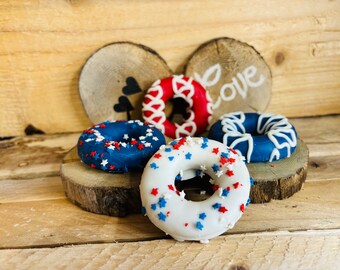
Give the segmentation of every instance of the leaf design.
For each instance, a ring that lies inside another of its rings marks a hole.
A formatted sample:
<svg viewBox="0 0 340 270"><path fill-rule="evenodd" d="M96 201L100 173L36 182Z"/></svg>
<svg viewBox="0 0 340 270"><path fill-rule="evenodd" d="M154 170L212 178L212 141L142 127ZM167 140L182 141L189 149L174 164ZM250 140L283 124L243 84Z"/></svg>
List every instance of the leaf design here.
<svg viewBox="0 0 340 270"><path fill-rule="evenodd" d="M215 85L219 80L221 76L221 65L218 63L208 68L205 72L202 77L197 73L195 72L194 74L195 80L199 82L202 86L207 87L209 87Z"/></svg>

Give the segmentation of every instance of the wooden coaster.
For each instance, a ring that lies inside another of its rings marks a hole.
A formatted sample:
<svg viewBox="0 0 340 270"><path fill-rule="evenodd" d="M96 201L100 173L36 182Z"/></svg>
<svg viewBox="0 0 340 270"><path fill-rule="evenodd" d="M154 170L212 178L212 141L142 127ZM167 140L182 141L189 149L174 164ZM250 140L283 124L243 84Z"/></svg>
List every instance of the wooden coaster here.
<svg viewBox="0 0 340 270"><path fill-rule="evenodd" d="M67 153L62 162L61 169L61 176L65 193L67 197L71 202L85 210L95 213L113 216L122 217L132 213L140 213L141 207L141 203L139 191L139 186L142 173L134 173L114 174L106 173L102 171L93 169L80 161L77 152L77 147L74 147Z"/></svg>
<svg viewBox="0 0 340 270"><path fill-rule="evenodd" d="M118 42L107 45L95 52L86 62L81 72L79 80L79 92L86 112L89 118L93 123L97 123L108 120L123 120L138 119L142 120L142 102L145 92L156 80L171 76L172 73L164 60L153 50L144 46L135 44L128 42Z"/></svg>
<svg viewBox="0 0 340 270"><path fill-rule="evenodd" d="M262 57L254 48L247 44L230 38L218 38L210 41L202 45L193 53L188 62L185 69L185 75L192 77L203 85L209 92L214 104L214 111L212 123L218 120L223 114L235 111L242 111L246 112L257 111L264 111L269 103L271 96L271 73L269 68Z"/></svg>
<svg viewBox="0 0 340 270"><path fill-rule="evenodd" d="M269 163L251 163L247 164L248 169L251 176L254 180L255 185L251 189L250 198L252 203L262 203L271 201L271 199L277 199L281 200L289 197L300 190L307 176L307 171L309 152L305 143L299 139L296 149L290 157Z"/></svg>

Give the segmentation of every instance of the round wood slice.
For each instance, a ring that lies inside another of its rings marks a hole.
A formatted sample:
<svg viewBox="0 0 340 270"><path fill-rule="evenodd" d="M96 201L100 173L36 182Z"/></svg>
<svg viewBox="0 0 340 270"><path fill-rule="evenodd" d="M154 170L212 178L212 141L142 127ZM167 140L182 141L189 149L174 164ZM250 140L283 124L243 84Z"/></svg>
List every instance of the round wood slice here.
<svg viewBox="0 0 340 270"><path fill-rule="evenodd" d="M139 45L128 42L118 42L107 45L95 52L86 62L81 71L79 81L79 92L86 112L89 118L93 123L97 123L108 120L123 120L138 119L142 120L142 102L145 92L156 80L171 76L172 72L163 59L153 50L142 45Z"/></svg>
<svg viewBox="0 0 340 270"><path fill-rule="evenodd" d="M214 104L214 111L212 123L219 119L220 116L226 113L237 111L251 112L252 111L264 111L269 103L271 96L271 71L262 57L253 47L245 43L229 38L218 38L210 41L200 46L192 55L188 61L185 70L185 74L192 77L203 85L209 92Z"/></svg>
<svg viewBox="0 0 340 270"><path fill-rule="evenodd" d="M91 168L85 164L81 162L78 156L76 146L67 153L62 162L61 169L61 176L65 193L67 197L71 202L85 210L95 213L114 216L122 217L132 213L140 213L141 207L141 203L139 191L139 186L142 173L135 173L131 172L122 174L112 174Z"/></svg>
<svg viewBox="0 0 340 270"><path fill-rule="evenodd" d="M290 157L269 163L251 163L247 164L248 169L251 176L254 180L255 185L251 187L250 199L252 203L261 203L268 202L272 199L277 199L281 200L289 197L301 189L302 185L306 179L309 153L307 146L303 141L299 139L296 149Z"/></svg>

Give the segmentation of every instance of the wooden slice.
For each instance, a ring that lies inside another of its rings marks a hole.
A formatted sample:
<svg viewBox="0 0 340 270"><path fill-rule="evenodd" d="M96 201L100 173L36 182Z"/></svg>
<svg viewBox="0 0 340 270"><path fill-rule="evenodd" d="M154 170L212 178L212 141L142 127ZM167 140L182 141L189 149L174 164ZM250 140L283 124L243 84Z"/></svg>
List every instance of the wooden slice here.
<svg viewBox="0 0 340 270"><path fill-rule="evenodd" d="M203 85L209 92L214 104L213 124L223 114L235 111L242 111L246 112L257 111L264 111L269 103L271 96L271 71L259 53L254 48L247 44L230 38L218 38L210 41L200 46L189 59L185 69L185 74L192 77Z"/></svg>
<svg viewBox="0 0 340 270"><path fill-rule="evenodd" d="M250 198L252 203L262 203L271 201L273 199L277 199L281 200L289 197L300 190L307 176L307 171L309 152L305 143L299 139L296 149L290 157L269 163L251 163L247 164L248 169L251 176L254 180L255 185L251 189Z"/></svg>
<svg viewBox="0 0 340 270"><path fill-rule="evenodd" d="M139 186L141 178L141 173L134 173L114 174L106 173L102 171L93 169L81 162L78 156L76 146L67 153L62 162L61 169L61 176L65 193L67 197L71 202L85 210L95 213L114 216L122 217L132 213L140 213L141 205L139 190Z"/></svg>
<svg viewBox="0 0 340 270"><path fill-rule="evenodd" d="M97 123L108 120L123 120L138 119L142 120L142 101L146 90L157 80L170 76L172 73L164 60L154 51L144 46L126 42L119 42L110 44L96 51L86 62L81 72L79 80L79 92L86 112L89 118L93 123Z"/></svg>

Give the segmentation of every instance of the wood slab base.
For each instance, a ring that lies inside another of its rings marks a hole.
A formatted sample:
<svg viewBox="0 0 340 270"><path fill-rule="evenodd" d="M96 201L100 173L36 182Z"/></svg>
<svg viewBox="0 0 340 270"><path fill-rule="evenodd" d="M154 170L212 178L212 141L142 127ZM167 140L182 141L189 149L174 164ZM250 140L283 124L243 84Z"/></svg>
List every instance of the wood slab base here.
<svg viewBox="0 0 340 270"><path fill-rule="evenodd" d="M289 197L300 190L307 176L307 171L309 152L305 143L299 139L298 142L297 147L293 154L288 158L269 163L251 163L247 164L248 169L250 174L254 180L254 185L251 189L250 198L252 203L263 203L271 201L273 199L281 200Z"/></svg>
<svg viewBox="0 0 340 270"><path fill-rule="evenodd" d="M139 213L141 208L141 203L139 191L139 185L142 173L112 174L93 169L82 163L78 156L76 146L65 155L61 167L61 176L65 193L67 197L71 202L85 210L95 213L113 216L122 217L134 213ZM280 199L288 198L301 189L302 185L306 179L308 160L308 149L305 143L299 139L297 148L291 157L270 163L255 163L247 164L250 174L254 180L255 185L251 189L250 197L252 203L262 203L271 201L273 199ZM206 200L211 195L207 194L200 194L199 189L190 186L186 191L187 199L198 201Z"/></svg>
<svg viewBox="0 0 340 270"><path fill-rule="evenodd" d="M118 217L122 217L134 213L140 213L141 205L139 190L139 185L142 173L134 173L114 174L106 173L102 171L93 169L81 162L78 156L76 146L67 153L62 162L61 169L61 176L65 193L67 197L71 202L85 210L95 213Z"/></svg>

